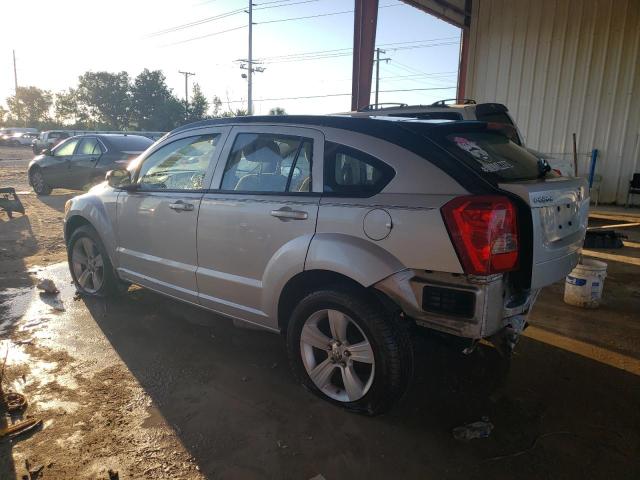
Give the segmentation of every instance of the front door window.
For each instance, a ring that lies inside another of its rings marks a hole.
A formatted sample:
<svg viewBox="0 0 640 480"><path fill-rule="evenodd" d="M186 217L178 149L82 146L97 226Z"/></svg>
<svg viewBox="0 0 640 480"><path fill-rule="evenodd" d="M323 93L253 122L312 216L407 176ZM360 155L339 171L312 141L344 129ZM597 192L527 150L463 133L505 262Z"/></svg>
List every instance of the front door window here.
<svg viewBox="0 0 640 480"><path fill-rule="evenodd" d="M160 148L145 159L138 174L138 184L141 191L175 190L182 191L188 191L199 190L203 188L203 180L221 134L207 134L198 136L179 139Z"/></svg>

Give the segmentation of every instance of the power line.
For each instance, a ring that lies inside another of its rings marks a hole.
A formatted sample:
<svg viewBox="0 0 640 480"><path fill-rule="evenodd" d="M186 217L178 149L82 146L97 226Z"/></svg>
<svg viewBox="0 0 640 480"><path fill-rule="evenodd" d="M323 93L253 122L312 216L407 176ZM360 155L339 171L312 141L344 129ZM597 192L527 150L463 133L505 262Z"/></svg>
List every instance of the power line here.
<svg viewBox="0 0 640 480"><path fill-rule="evenodd" d="M208 34L196 37L194 37L180 41L174 42L168 44L162 45L163 47L172 46L185 43L202 39L222 34L241 29L249 27L246 25L243 25L229 29Z"/></svg>
<svg viewBox="0 0 640 480"><path fill-rule="evenodd" d="M268 101L296 100L305 99L326 98L330 97L351 96L353 93L336 93L334 94L313 95L307 96L287 97L254 99L253 102ZM455 85L450 87L434 87L424 88L402 89L384 90L380 90L380 93L392 93L401 92L422 91L439 90L456 89ZM246 100L230 100L226 103L244 103Z"/></svg>
<svg viewBox="0 0 640 480"><path fill-rule="evenodd" d="M233 10L209 17L168 28L154 32L148 35L148 37L153 37L167 34L208 23L226 18L245 12L245 9L241 8L239 9ZM266 2L269 3L282 3L276 5L262 6L254 8L254 10L261 10L310 3L320 1L318 0L303 0L291 3L283 3L281 2L284 0L280 0L277 2Z"/></svg>
<svg viewBox="0 0 640 480"><path fill-rule="evenodd" d="M260 4L253 4L257 6L253 10L255 11L288 6L311 3L319 1L320 0L301 0L303 1L299 1L292 3L284 3L277 5L263 6L261 5L266 5L262 3ZM278 2L267 2L270 3L280 3Z"/></svg>
<svg viewBox="0 0 640 480"><path fill-rule="evenodd" d="M287 63L311 60L315 60L351 56L352 54L351 49L336 49L334 52L328 50L326 54L320 53L313 55L309 54L305 55L276 58L277 57L264 57L259 60L267 64L283 63ZM389 51L394 51L409 49L428 48L454 44L458 44L458 42L447 42L443 43L437 43L418 45L397 48L386 50ZM274 58L273 60L269 60L269 58Z"/></svg>
<svg viewBox="0 0 640 480"><path fill-rule="evenodd" d="M284 22L300 20L323 17L345 14L354 12L354 10L345 10L347 11L333 12L313 15L307 16L295 17L280 19L273 20L260 22L255 23L261 25L267 24ZM401 3L386 5L379 6L379 9L393 7L405 5Z"/></svg>
<svg viewBox="0 0 640 480"><path fill-rule="evenodd" d="M229 17L243 12L243 9L238 9L231 11L227 12L217 15L198 20L184 24L168 28L154 32L148 35L148 37L153 37L175 32L184 29L189 28Z"/></svg>
<svg viewBox="0 0 640 480"><path fill-rule="evenodd" d="M276 63L269 60L275 60L296 59L309 56L313 57L324 54L330 55L339 54L351 54L352 48L350 47L345 47L345 48L311 51L263 57L258 60L263 61L269 61L269 63ZM459 40L459 37L445 37L411 41L386 43L378 44L377 47L387 47L388 50L398 50L412 48L422 48L430 46L439 46L440 44L427 43L430 42L436 42L457 39ZM405 45L401 47L392 47L395 45ZM452 44L456 44L460 41L452 42ZM419 45L407 45L409 44L421 44Z"/></svg>

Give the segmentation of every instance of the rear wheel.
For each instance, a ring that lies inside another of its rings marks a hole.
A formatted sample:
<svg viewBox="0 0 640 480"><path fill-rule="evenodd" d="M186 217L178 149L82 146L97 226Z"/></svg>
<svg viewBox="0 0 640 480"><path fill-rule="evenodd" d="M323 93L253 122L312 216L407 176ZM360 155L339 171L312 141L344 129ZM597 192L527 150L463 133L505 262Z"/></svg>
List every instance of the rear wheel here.
<svg viewBox="0 0 640 480"><path fill-rule="evenodd" d="M73 281L78 291L84 294L95 296L105 296L117 292L118 283L105 248L97 233L92 227L85 225L75 230L71 236L68 245L68 260Z"/></svg>
<svg viewBox="0 0 640 480"><path fill-rule="evenodd" d="M40 168L34 168L29 175L31 184L33 188L35 193L39 196L44 195L48 195L51 193L52 189L46 182Z"/></svg>
<svg viewBox="0 0 640 480"><path fill-rule="evenodd" d="M412 349L408 336L396 320L379 305L376 299L356 290L325 290L313 293L304 298L295 309L288 326L287 339L288 352L293 372L304 386L322 398L350 410L371 415L382 413L390 408L406 390L412 369Z"/></svg>

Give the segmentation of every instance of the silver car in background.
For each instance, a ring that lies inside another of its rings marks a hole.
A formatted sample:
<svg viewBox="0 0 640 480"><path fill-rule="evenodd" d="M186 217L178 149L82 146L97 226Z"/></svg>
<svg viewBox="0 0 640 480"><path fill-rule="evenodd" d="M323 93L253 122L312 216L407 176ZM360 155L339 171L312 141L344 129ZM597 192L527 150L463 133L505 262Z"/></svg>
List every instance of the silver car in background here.
<svg viewBox="0 0 640 480"><path fill-rule="evenodd" d="M486 337L507 351L521 331L539 289L564 277L576 265L585 234L589 201L584 180L557 176L545 164L512 141L502 125L477 121L437 122L325 116L289 116L281 117L248 117L205 121L181 127L154 144L127 170L109 171L106 182L67 202L64 229L72 277L80 293L107 296L130 282L229 317L284 335L293 372L308 389L329 401L354 411L375 414L387 410L405 392L413 367L411 332L421 327L468 339L469 346Z"/></svg>

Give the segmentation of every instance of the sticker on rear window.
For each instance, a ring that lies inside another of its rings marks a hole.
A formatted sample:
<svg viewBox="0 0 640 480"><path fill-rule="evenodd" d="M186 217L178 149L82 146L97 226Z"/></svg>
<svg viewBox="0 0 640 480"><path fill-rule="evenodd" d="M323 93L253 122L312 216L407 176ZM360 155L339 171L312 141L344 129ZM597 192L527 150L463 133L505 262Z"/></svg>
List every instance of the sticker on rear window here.
<svg viewBox="0 0 640 480"><path fill-rule="evenodd" d="M495 172L512 168L514 166L508 162L503 160L495 161L491 161L491 158L488 152L482 148L475 142L464 137L454 136L453 140L458 147L473 156L480 163L482 171L489 172Z"/></svg>

